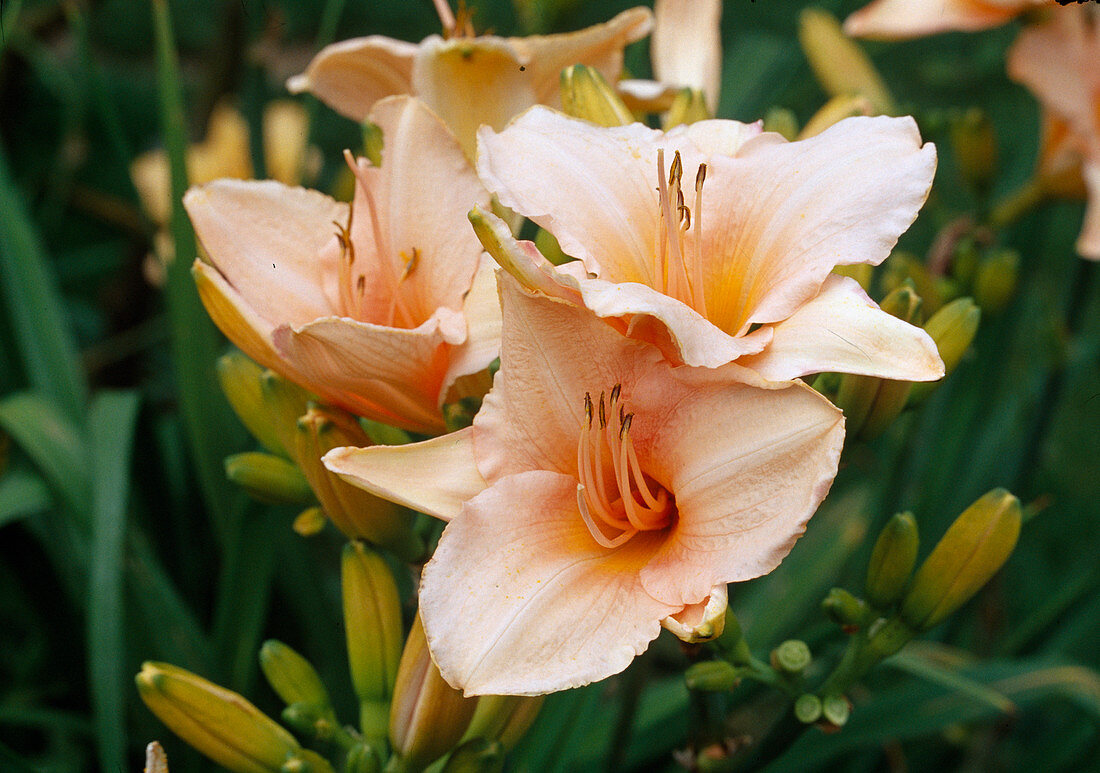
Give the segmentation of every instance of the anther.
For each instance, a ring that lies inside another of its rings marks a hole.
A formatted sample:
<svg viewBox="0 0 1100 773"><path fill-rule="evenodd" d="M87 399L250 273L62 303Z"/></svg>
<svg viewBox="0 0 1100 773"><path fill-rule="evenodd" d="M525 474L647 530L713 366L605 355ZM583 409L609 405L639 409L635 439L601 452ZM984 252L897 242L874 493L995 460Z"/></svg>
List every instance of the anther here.
<svg viewBox="0 0 1100 773"><path fill-rule="evenodd" d="M618 400L621 393L622 386L621 383L617 383L611 391L610 398L610 404L613 406Z"/></svg>
<svg viewBox="0 0 1100 773"><path fill-rule="evenodd" d="M621 426L619 435L621 441L629 431L634 414L632 413L628 414L621 418Z"/></svg>
<svg viewBox="0 0 1100 773"><path fill-rule="evenodd" d="M603 392L601 392L599 406L599 425L601 429L606 428L607 422L605 408L605 396Z"/></svg>
<svg viewBox="0 0 1100 773"><path fill-rule="evenodd" d="M590 394L586 391L584 398L584 407L586 419L586 424L588 428L591 428L593 419L593 406Z"/></svg>

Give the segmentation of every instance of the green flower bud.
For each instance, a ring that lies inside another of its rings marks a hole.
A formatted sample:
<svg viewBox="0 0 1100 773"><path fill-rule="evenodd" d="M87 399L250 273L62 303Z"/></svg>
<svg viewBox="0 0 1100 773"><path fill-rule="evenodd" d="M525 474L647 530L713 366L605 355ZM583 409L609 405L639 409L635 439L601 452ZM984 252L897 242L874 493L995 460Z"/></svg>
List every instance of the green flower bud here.
<svg viewBox="0 0 1100 773"><path fill-rule="evenodd" d="M303 750L290 733L261 712L241 695L223 688L188 671L165 663L145 662L135 680L141 697L152 712L182 739L218 764L238 773L278 773L284 764Z"/></svg>
<svg viewBox="0 0 1100 773"><path fill-rule="evenodd" d="M330 698L315 669L305 658L290 647L276 640L267 640L261 647L259 657L261 668L271 687L286 704L303 703L323 708L331 708Z"/></svg>
<svg viewBox="0 0 1100 773"><path fill-rule="evenodd" d="M345 756L344 769L345 773L380 773L382 766L377 750L373 746L360 741L350 748Z"/></svg>
<svg viewBox="0 0 1100 773"><path fill-rule="evenodd" d="M916 631L928 630L939 623L968 600L1000 569L1015 547L1022 521L1022 512L1018 498L1003 489L994 489L976 501L959 516L920 567L901 604L901 618Z"/></svg>
<svg viewBox="0 0 1100 773"><path fill-rule="evenodd" d="M259 501L276 504L306 504L314 501L313 491L299 468L282 457L262 452L245 452L225 457L225 468L228 479L245 490L248 494Z"/></svg>
<svg viewBox="0 0 1100 773"><path fill-rule="evenodd" d="M871 61L856 42L845 36L837 19L827 12L816 9L804 9L800 15L798 35L800 43L815 75L826 92L832 96L857 95L864 97L871 103L875 114L893 114L895 110L892 98L884 82Z"/></svg>
<svg viewBox="0 0 1100 773"><path fill-rule="evenodd" d="M911 575L916 562L919 544L916 520L910 512L896 514L884 527L875 544L868 567L865 588L868 601L875 607L886 609L899 599Z"/></svg>
<svg viewBox="0 0 1100 773"><path fill-rule="evenodd" d="M893 617L887 620L883 620L876 624L869 632L869 641L864 655L871 663L876 663L898 652L911 640L915 637L916 633L908 624L898 617Z"/></svg>
<svg viewBox="0 0 1100 773"><path fill-rule="evenodd" d="M1008 249L998 249L992 251L978 267L974 282L974 294L980 308L994 314L998 313L1006 307L1015 295L1018 279L1020 256L1016 250Z"/></svg>
<svg viewBox="0 0 1100 773"><path fill-rule="evenodd" d="M823 132L840 121L850 117L859 116L865 116L873 114L874 108L868 99L859 95L839 95L831 98L808 120L799 133L797 139L801 140L813 137Z"/></svg>
<svg viewBox="0 0 1100 773"><path fill-rule="evenodd" d="M960 174L966 182L980 192L984 192L996 172L998 161L998 151L995 133L991 122L979 107L972 107L952 118L950 125L950 139Z"/></svg>
<svg viewBox="0 0 1100 773"><path fill-rule="evenodd" d="M737 669L729 663L723 660L712 660L692 664L685 672L685 683L689 689L714 692L721 692L733 689L738 683L740 679Z"/></svg>
<svg viewBox="0 0 1100 773"><path fill-rule="evenodd" d="M844 726L850 717L851 705L845 697L841 695L828 695L822 701L822 710L823 718L833 725L840 727Z"/></svg>
<svg viewBox="0 0 1100 773"><path fill-rule="evenodd" d="M300 749L297 753L286 761L280 768L280 773L334 773L332 766L324 757L309 749Z"/></svg>
<svg viewBox="0 0 1100 773"><path fill-rule="evenodd" d="M856 431L862 439L872 439L885 431L906 406L912 386L912 382L883 379L875 379L878 385L873 402L868 410L861 427ZM922 300L913 288L911 281L908 280L888 294L882 301L881 308L892 315L912 324L919 324L922 304Z"/></svg>
<svg viewBox="0 0 1100 773"><path fill-rule="evenodd" d="M791 674L798 674L805 670L809 665L812 659L812 655L809 647L803 640L786 640L771 652L771 659L773 667Z"/></svg>
<svg viewBox="0 0 1100 773"><path fill-rule="evenodd" d="M481 738L499 742L507 752L519 742L537 717L543 703L544 696L505 696L485 695L478 698L474 715L462 740L463 742L476 738Z"/></svg>
<svg viewBox="0 0 1100 773"><path fill-rule="evenodd" d="M737 618L733 611L727 607L722 633L716 641L717 646L727 660L736 665L746 665L751 661L752 655L748 644L743 635L743 631Z"/></svg>
<svg viewBox="0 0 1100 773"><path fill-rule="evenodd" d="M327 523L328 520L322 508L314 506L302 511L295 519L292 525L293 530L300 536L305 537L313 536L321 532Z"/></svg>
<svg viewBox="0 0 1100 773"><path fill-rule="evenodd" d="M342 556L342 583L344 614L350 671L354 690L360 702L362 731L368 740L385 737L388 723L388 706L393 690L402 650L403 627L398 589L389 568L381 557L360 542L352 542L345 546Z"/></svg>
<svg viewBox="0 0 1100 773"><path fill-rule="evenodd" d="M478 737L465 742L456 749L449 757L441 773L500 773L504 768L504 749L499 742L493 741Z"/></svg>
<svg viewBox="0 0 1100 773"><path fill-rule="evenodd" d="M283 447L278 434L272 425L262 390L261 379L264 369L241 352L235 350L217 359L216 371L222 390L234 411L251 434L269 451L273 453L288 456L288 451Z"/></svg>
<svg viewBox="0 0 1100 773"><path fill-rule="evenodd" d="M566 114L603 127L625 126L634 122L634 116L598 71L585 65L574 65L563 69L561 76L561 95L562 109Z"/></svg>
<svg viewBox="0 0 1100 773"><path fill-rule="evenodd" d="M822 608L826 615L839 625L846 628L859 627L865 625L873 618L873 614L866 603L849 592L841 588L832 588L822 602Z"/></svg>
<svg viewBox="0 0 1100 773"><path fill-rule="evenodd" d="M981 311L971 298L964 297L947 304L933 315L923 327L936 344L941 358L944 362L946 374L950 374L961 360L976 335L981 315ZM936 384L925 382L914 386L911 395L911 402L918 402L926 397L935 388Z"/></svg>
<svg viewBox="0 0 1100 773"><path fill-rule="evenodd" d="M797 719L804 724L811 724L817 721L822 716L823 706L821 699L817 696L813 694L808 693L800 696L796 700L794 704L794 712Z"/></svg>
<svg viewBox="0 0 1100 773"><path fill-rule="evenodd" d="M412 519L396 505L353 486L325 467L321 460L325 453L339 446L370 446L370 440L352 415L337 409L312 406L298 421L294 449L299 465L329 518L349 538L362 538L392 551L403 560L415 560L423 555L425 545L414 530Z"/></svg>
<svg viewBox="0 0 1100 773"><path fill-rule="evenodd" d="M832 273L854 279L865 291L869 291L874 271L874 267L869 264L861 263L834 267Z"/></svg>
<svg viewBox="0 0 1100 773"><path fill-rule="evenodd" d="M306 412L311 398L307 391L267 369L261 376L260 382L270 426L278 436L280 444L291 458L295 458L296 426L297 419Z"/></svg>
<svg viewBox="0 0 1100 773"><path fill-rule="evenodd" d="M395 685L389 725L389 738L395 754L400 758L403 770L421 770L454 748L464 735L474 714L478 701L474 698L466 698L444 680L429 653L422 623L418 614L411 630L402 655Z"/></svg>
<svg viewBox="0 0 1100 773"><path fill-rule="evenodd" d="M665 118L664 126L666 130L682 124L689 124L714 118L707 106L703 92L697 89L686 88L679 91L674 98Z"/></svg>
<svg viewBox="0 0 1100 773"><path fill-rule="evenodd" d="M774 132L779 134L789 141L794 141L799 133L798 120L793 111L787 108L777 107L770 107L765 113L763 120L763 131Z"/></svg>
<svg viewBox="0 0 1100 773"><path fill-rule="evenodd" d="M366 120L362 125L363 137L363 154L370 162L375 167L381 167L382 163L384 138L380 127Z"/></svg>
<svg viewBox="0 0 1100 773"><path fill-rule="evenodd" d="M535 244L540 253L550 262L555 265L562 265L575 259L563 252L559 243L552 233L540 227L536 233Z"/></svg>
<svg viewBox="0 0 1100 773"><path fill-rule="evenodd" d="M286 706L281 715L283 721L302 736L307 736L325 742L331 741L338 731L338 723L331 708L321 707L311 703L296 702Z"/></svg>

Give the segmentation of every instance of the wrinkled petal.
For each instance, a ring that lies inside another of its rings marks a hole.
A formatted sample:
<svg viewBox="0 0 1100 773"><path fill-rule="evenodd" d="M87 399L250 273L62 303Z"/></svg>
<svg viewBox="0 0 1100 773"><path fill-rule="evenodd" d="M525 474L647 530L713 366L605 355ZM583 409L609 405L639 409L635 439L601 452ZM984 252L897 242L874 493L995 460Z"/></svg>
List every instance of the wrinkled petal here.
<svg viewBox="0 0 1100 773"><path fill-rule="evenodd" d="M441 391L441 397L445 400L451 386L460 378L478 373L486 369L500 354L501 330L502 324L500 302L495 273L495 265L486 258L479 267L462 307L467 326L467 336L465 342L453 349L448 370Z"/></svg>
<svg viewBox="0 0 1100 773"><path fill-rule="evenodd" d="M487 485L477 469L473 456L472 428L465 429L418 443L396 446L346 447L334 449L325 455L322 460L327 468L349 483L378 496L446 521L458 516L464 502L484 490Z"/></svg>
<svg viewBox="0 0 1100 773"><path fill-rule="evenodd" d="M286 364L275 350L272 337L275 325L259 315L213 266L196 259L193 264L192 271L200 298L212 320L223 333L239 348L255 361L293 380L295 371Z"/></svg>
<svg viewBox="0 0 1100 773"><path fill-rule="evenodd" d="M432 560L424 568L420 592L420 610L431 653L445 679L468 694L539 694L584 685L622 671L659 634L659 621L679 609L651 598L641 586L638 574L659 544L660 536L639 535L617 550L609 551L595 543L577 512L575 478L550 472L533 471L505 477L469 501L445 530Z"/></svg>
<svg viewBox="0 0 1100 773"><path fill-rule="evenodd" d="M1076 249L1082 256L1092 260L1100 260L1100 162L1093 162L1084 164L1083 173L1088 193L1084 224L1076 245Z"/></svg>
<svg viewBox="0 0 1100 773"><path fill-rule="evenodd" d="M721 81L721 48L720 25L722 0L656 0L654 8L656 21L651 43L651 55L656 79L664 83L700 90L704 93L708 108L713 116L717 106Z"/></svg>
<svg viewBox="0 0 1100 773"><path fill-rule="evenodd" d="M844 435L842 414L823 397L799 381L780 389L766 390L726 381L720 370L680 369L665 377L655 376L635 387L631 403L636 413L631 430L644 469L674 494L679 516L658 555L641 571L644 588L657 599L680 606L701 602L716 584L747 580L770 572L787 555L829 489L837 470Z"/></svg>
<svg viewBox="0 0 1100 773"><path fill-rule="evenodd" d="M712 640L723 634L725 619L728 604L728 586L723 583L714 587L706 599L699 603L687 605L679 612L664 619L660 625L682 641L689 643L696 643Z"/></svg>
<svg viewBox="0 0 1100 773"><path fill-rule="evenodd" d="M819 295L801 307L791 316L773 327L774 338L762 353L742 358L738 363L773 381L786 381L812 373L827 372L851 373L907 381L930 381L944 376L944 366L935 344L925 331L881 310L852 278L831 275L825 282Z"/></svg>
<svg viewBox="0 0 1100 773"><path fill-rule="evenodd" d="M843 30L850 36L889 40L916 37L950 31L975 31L1003 25L1030 6L1041 4L1044 0L1013 0L1009 2L983 2L979 0L876 0L846 18Z"/></svg>
<svg viewBox="0 0 1100 773"><path fill-rule="evenodd" d="M883 262L900 236L912 224L930 189L936 166L935 148L931 143L923 145L913 118L859 117L843 120L818 136L796 143L777 143L770 133L745 143L735 159L712 158L703 197L703 269L708 319L732 334L750 324L782 321L815 295L835 265Z"/></svg>
<svg viewBox="0 0 1100 773"><path fill-rule="evenodd" d="M243 181L224 179L189 190L183 200L198 237L212 262L252 309L272 323L301 324L332 313L332 306L324 291L326 279L336 274L335 253L322 249L334 240L335 222L346 223L348 206L316 191L289 187L273 181Z"/></svg>
<svg viewBox="0 0 1100 773"><path fill-rule="evenodd" d="M411 89L413 61L418 45L381 36L370 36L344 41L327 46L313 58L305 73L291 78L286 85L291 93L309 92L343 115L360 122L365 120L375 102L387 96L410 93Z"/></svg>
<svg viewBox="0 0 1100 773"><path fill-rule="evenodd" d="M298 371L309 374L307 385L322 397L357 414L417 432L436 433L445 429L438 403L439 392L446 369L449 348L445 330L456 328L464 335L464 323L460 314L443 309L416 329L391 328L340 317L321 318L296 328L284 325L275 330L273 338L278 353Z"/></svg>

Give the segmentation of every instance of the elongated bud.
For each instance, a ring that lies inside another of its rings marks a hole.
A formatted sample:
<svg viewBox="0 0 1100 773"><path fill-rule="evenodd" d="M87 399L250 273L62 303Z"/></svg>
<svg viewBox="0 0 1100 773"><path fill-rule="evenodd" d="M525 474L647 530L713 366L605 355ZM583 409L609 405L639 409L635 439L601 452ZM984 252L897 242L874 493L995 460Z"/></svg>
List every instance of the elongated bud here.
<svg viewBox="0 0 1100 773"><path fill-rule="evenodd" d="M138 690L147 707L182 739L218 764L238 773L278 773L284 764L303 750L290 733L261 712L242 696L219 686L183 669L163 663L145 662L136 679Z"/></svg>
<svg viewBox="0 0 1100 773"><path fill-rule="evenodd" d="M535 244L540 253L551 263L555 265L561 265L573 260L573 258L565 253L554 235L544 229L540 228L536 234Z"/></svg>
<svg viewBox="0 0 1100 773"><path fill-rule="evenodd" d="M685 672L685 682L688 689L713 692L723 692L733 689L740 681L739 673L734 666L723 660L712 660L692 664Z"/></svg>
<svg viewBox="0 0 1100 773"><path fill-rule="evenodd" d="M743 631L737 618L733 611L727 608L723 625L723 631L716 641L718 647L728 661L736 665L744 665L749 663L752 658L751 650L743 635Z"/></svg>
<svg viewBox="0 0 1100 773"><path fill-rule="evenodd" d="M868 567L865 588L868 601L877 608L886 609L899 599L911 575L916 562L919 544L917 522L911 513L906 512L894 515L883 529L875 544Z"/></svg>
<svg viewBox="0 0 1100 773"><path fill-rule="evenodd" d="M332 766L326 759L319 754L311 750L302 748L280 767L280 773L334 773Z"/></svg>
<svg viewBox="0 0 1100 773"><path fill-rule="evenodd" d="M378 753L374 747L364 742L359 742L352 746L348 751L345 757L344 768L345 773L380 773L382 766Z"/></svg>
<svg viewBox="0 0 1100 773"><path fill-rule="evenodd" d="M797 139L801 140L816 136L840 121L850 117L874 115L874 106L865 96L846 94L832 97L809 119L798 134Z"/></svg>
<svg viewBox="0 0 1100 773"><path fill-rule="evenodd" d="M300 387L288 381L272 371L268 370L261 375L260 381L270 424L280 443L290 457L296 459L295 447L296 441L296 420L305 413L310 401L310 394Z"/></svg>
<svg viewBox="0 0 1100 773"><path fill-rule="evenodd" d="M869 264L859 263L848 265L835 267L832 273L851 278L855 280L865 291L869 291L871 281L873 277L874 267Z"/></svg>
<svg viewBox="0 0 1100 773"><path fill-rule="evenodd" d="M689 124L714 118L707 106L704 93L697 89L686 88L679 91L674 98L665 118L664 126L666 130L682 124Z"/></svg>
<svg viewBox="0 0 1100 773"><path fill-rule="evenodd" d="M609 85L598 71L585 65L574 65L563 69L561 76L561 95L562 109L566 114L603 127L625 126L634 122L634 117L618 95Z"/></svg>
<svg viewBox="0 0 1100 773"><path fill-rule="evenodd" d="M328 521L323 510L319 507L314 506L303 510L295 519L292 525L293 530L300 536L305 537L313 536L321 532Z"/></svg>
<svg viewBox="0 0 1100 773"><path fill-rule="evenodd" d="M866 603L843 588L832 588L822 602L822 608L826 615L839 625L848 630L856 629L866 624L872 617L872 613Z"/></svg>
<svg viewBox="0 0 1100 773"><path fill-rule="evenodd" d="M953 117L950 123L950 139L960 174L966 182L980 192L985 191L996 172L998 161L998 152L995 133L991 122L979 107L972 107Z"/></svg>
<svg viewBox="0 0 1100 773"><path fill-rule="evenodd" d="M384 138L380 127L368 121L363 123L363 139L364 155L374 167L382 167L382 155Z"/></svg>
<svg viewBox="0 0 1100 773"><path fill-rule="evenodd" d="M349 665L354 690L360 702L362 730L367 739L385 738L387 730L389 701L392 696L402 649L403 628L398 590L389 568L383 559L361 542L354 541L345 546L342 556L342 590Z"/></svg>
<svg viewBox="0 0 1100 773"><path fill-rule="evenodd" d="M869 639L865 652L865 656L872 664L891 656L899 651L911 640L916 636L917 632L898 615L890 618L877 621L868 632Z"/></svg>
<svg viewBox="0 0 1100 773"><path fill-rule="evenodd" d="M474 738L481 738L500 742L505 752L517 744L537 717L543 703L544 696L504 696L484 695L477 698L477 706L462 741L465 742Z"/></svg>
<svg viewBox="0 0 1100 773"><path fill-rule="evenodd" d="M763 119L763 131L774 132L779 134L789 141L794 141L799 133L798 119L791 109L779 107L771 107L766 112Z"/></svg>
<svg viewBox="0 0 1100 773"><path fill-rule="evenodd" d="M932 316L923 327L936 344L941 358L944 362L946 374L950 374L959 363L975 337L981 317L981 311L971 298L965 297L954 300L943 307ZM910 400L914 403L924 399L935 388L935 384L925 382L914 386Z"/></svg>
<svg viewBox="0 0 1100 773"><path fill-rule="evenodd" d="M504 768L505 753L501 743L478 737L462 743L448 758L441 773L500 773Z"/></svg>
<svg viewBox="0 0 1100 773"><path fill-rule="evenodd" d="M260 501L277 504L290 504L303 505L314 501L313 491L301 470L291 462L282 457L262 452L245 452L226 457L225 462L226 475L229 480L242 488L251 496Z"/></svg>
<svg viewBox="0 0 1100 773"><path fill-rule="evenodd" d="M261 647L259 657L261 668L266 678L274 691L287 705L302 703L332 712L332 709L328 693L312 665L301 655L287 645L275 640L268 640Z"/></svg>
<svg viewBox="0 0 1100 773"><path fill-rule="evenodd" d="M235 350L217 359L216 370L221 388L234 411L248 430L268 451L285 456L289 456L272 424L263 393L261 381L264 369L241 352Z"/></svg>
<svg viewBox="0 0 1100 773"><path fill-rule="evenodd" d="M892 98L885 84L870 60L856 42L845 36L837 19L827 12L816 9L804 9L799 17L799 40L814 73L824 90L832 96L849 95L860 95L869 100L876 114L893 114L895 110Z"/></svg>
<svg viewBox="0 0 1100 773"><path fill-rule="evenodd" d="M1020 256L1015 249L995 249L977 267L974 283L974 296L980 308L994 314L1003 310L1015 295L1018 279Z"/></svg>
<svg viewBox="0 0 1100 773"><path fill-rule="evenodd" d="M664 618L661 622L662 626L686 643L697 643L714 640L723 634L727 615L728 601L728 589L724 583L714 587L703 603L691 605L675 615Z"/></svg>
<svg viewBox="0 0 1100 773"><path fill-rule="evenodd" d="M902 601L901 618L918 632L932 628L970 599L1003 565L1015 547L1022 521L1022 512L1018 498L1003 489L994 489L976 501L959 516L917 571L912 584Z"/></svg>
<svg viewBox="0 0 1100 773"><path fill-rule="evenodd" d="M421 770L456 746L465 733L475 711L478 701L473 698L465 698L445 681L430 657L422 623L418 614L406 642L399 666L390 716L389 737L393 750L401 759L405 770Z"/></svg>
<svg viewBox="0 0 1100 773"><path fill-rule="evenodd" d="M327 469L320 458L331 449L344 446L370 446L370 441L353 416L337 409L313 406L297 422L295 454L304 474L329 518L349 538L362 538L390 550L404 560L414 560L422 556L424 547L421 539L413 529L412 519L397 506L351 485Z"/></svg>

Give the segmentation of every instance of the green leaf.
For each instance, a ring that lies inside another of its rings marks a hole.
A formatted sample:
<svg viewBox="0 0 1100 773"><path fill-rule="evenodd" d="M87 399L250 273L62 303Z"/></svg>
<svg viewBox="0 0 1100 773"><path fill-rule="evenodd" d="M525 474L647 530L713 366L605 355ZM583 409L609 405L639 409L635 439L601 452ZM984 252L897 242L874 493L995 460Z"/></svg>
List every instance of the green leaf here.
<svg viewBox="0 0 1100 773"><path fill-rule="evenodd" d="M958 659L944 647L928 642L913 642L901 652L884 662L888 666L892 667L959 693L968 696L976 701L988 703L994 710L1007 714L1015 714L1017 710L1015 703L1002 693L970 678L961 673L960 668L967 661Z"/></svg>
<svg viewBox="0 0 1100 773"><path fill-rule="evenodd" d="M40 476L25 470L12 470L0 478L0 528L10 523L44 511L50 508L54 501L49 488Z"/></svg>
<svg viewBox="0 0 1100 773"><path fill-rule="evenodd" d="M73 419L81 414L87 397L87 386L76 345L63 312L64 303L59 294L39 234L25 206L21 192L12 177L4 150L0 145L0 246L0 286L29 383L44 394L53 398L64 413Z"/></svg>
<svg viewBox="0 0 1100 773"><path fill-rule="evenodd" d="M132 392L107 392L97 395L89 414L90 461L92 468L92 534L87 637L90 684L97 733L99 761L101 770L117 770L126 768L125 708L129 682L126 672L123 608L124 551L130 464L139 402L137 394Z"/></svg>

